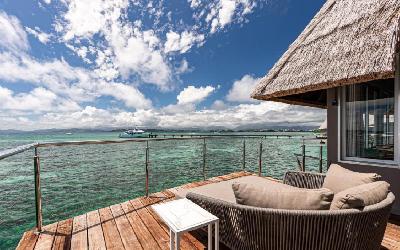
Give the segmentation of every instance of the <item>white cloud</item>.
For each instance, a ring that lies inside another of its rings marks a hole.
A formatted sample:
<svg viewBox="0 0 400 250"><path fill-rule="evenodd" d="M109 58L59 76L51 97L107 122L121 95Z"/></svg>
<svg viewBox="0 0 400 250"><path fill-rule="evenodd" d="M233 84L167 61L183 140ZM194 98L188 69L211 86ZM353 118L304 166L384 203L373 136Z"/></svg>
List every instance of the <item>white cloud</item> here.
<svg viewBox="0 0 400 250"><path fill-rule="evenodd" d="M70 66L65 60L56 60L40 62L33 59L27 56L23 55L19 57L8 53L0 53L0 79L12 82L21 81L28 82L37 86L42 86L60 96L62 96L77 102L93 101L97 98L103 95L111 96L118 100L123 101L127 107L136 108L147 108L151 107L151 101L145 98L143 94L135 87L124 83L107 82L97 77L95 72L82 68Z"/></svg>
<svg viewBox="0 0 400 250"><path fill-rule="evenodd" d="M181 74L188 72L193 70L189 67L189 64L187 60L185 59L183 59L180 64L178 68L177 67L176 72L179 72L177 73Z"/></svg>
<svg viewBox="0 0 400 250"><path fill-rule="evenodd" d="M107 127L112 127L116 122L113 114L107 110L101 109L91 106L86 106L85 108L79 111L68 113L48 113L41 117L38 122L43 124L46 128L75 128L76 124L80 124L80 127L84 128Z"/></svg>
<svg viewBox="0 0 400 250"><path fill-rule="evenodd" d="M160 120L159 125L160 127L171 128L203 128L218 127L235 128L243 126L248 127L258 126L260 127L290 125L305 125L318 126L324 119L325 110L299 107L301 108L294 108L293 106L271 102L263 102L258 104L242 104L237 106L225 107L225 109L212 109L194 110L190 112L182 112L173 114L161 113L155 113Z"/></svg>
<svg viewBox="0 0 400 250"><path fill-rule="evenodd" d="M78 47L84 42L89 40L94 46L94 54L97 56L96 63L99 68L95 69L99 76L108 81L114 80L120 77L127 79L133 76L137 76L144 82L154 84L164 90L169 89L172 82L172 73L171 68L160 47L160 40L153 29L143 30L134 21L133 25L126 17L126 12L130 2L126 0L108 1L97 0L91 1L85 1L71 0L67 2L68 10L59 22L67 27L59 31L63 33L64 40L74 44ZM105 39L92 39L95 34ZM77 48L75 52L83 52Z"/></svg>
<svg viewBox="0 0 400 250"><path fill-rule="evenodd" d="M198 103L202 101L210 95L216 89L212 86L200 87L196 88L195 86L188 86L181 91L177 97L178 103L179 104L183 104Z"/></svg>
<svg viewBox="0 0 400 250"><path fill-rule="evenodd" d="M251 93L260 80L260 78L255 78L250 75L245 75L241 79L234 82L226 98L228 101L237 102L256 102L258 101L251 98L250 97Z"/></svg>
<svg viewBox="0 0 400 250"><path fill-rule="evenodd" d="M190 2L190 7L193 8L197 8L200 4L200 0L188 0L189 4Z"/></svg>
<svg viewBox="0 0 400 250"><path fill-rule="evenodd" d="M50 91L40 87L34 89L28 93L21 93L15 94L10 90L6 88L0 86L0 110L9 110L13 111L17 110L24 111L31 111L35 113L39 112L48 111L57 111L64 112L71 111L80 110L80 106L76 102L62 98L58 97L57 95Z"/></svg>
<svg viewBox="0 0 400 250"><path fill-rule="evenodd" d="M51 4L51 0L42 0L47 4Z"/></svg>
<svg viewBox="0 0 400 250"><path fill-rule="evenodd" d="M64 29L64 39L69 40L73 39L74 37L78 37L91 38L95 34L105 27L107 20L103 14L107 11L111 11L111 8L115 7L116 9L115 13L117 14L119 10L118 7L123 8L127 6L128 2L126 1L113 1L113 3L100 0L83 1L75 0L69 0L65 2L68 6L68 10L63 17L65 20L66 27ZM115 17L118 18L119 16Z"/></svg>
<svg viewBox="0 0 400 250"><path fill-rule="evenodd" d="M26 34L24 30L21 25L20 21L14 16L10 16L6 13L0 10L0 47L1 47L10 51L16 52L21 51L25 51L29 49L29 46Z"/></svg>
<svg viewBox="0 0 400 250"><path fill-rule="evenodd" d="M196 105L193 103L185 103L183 104L171 104L161 108L162 113L164 114L173 115L171 116L183 113L185 113L187 114L192 112L196 110Z"/></svg>
<svg viewBox="0 0 400 250"><path fill-rule="evenodd" d="M216 110L224 110L228 108L228 106L221 100L218 100L214 101L214 102L211 107L211 109Z"/></svg>
<svg viewBox="0 0 400 250"><path fill-rule="evenodd" d="M205 37L201 34L196 34L193 32L185 31L180 34L177 33L172 31L169 31L166 35L167 39L165 43L165 50L164 48L165 53L174 52L178 51L181 53L186 53L193 45L197 44L201 45L204 41Z"/></svg>
<svg viewBox="0 0 400 250"><path fill-rule="evenodd" d="M50 34L48 34L42 31L41 31L39 27L35 27L35 29L32 29L28 27L25 27L26 31L30 34L37 38L41 43L46 44L51 40L49 39L53 36Z"/></svg>
<svg viewBox="0 0 400 250"><path fill-rule="evenodd" d="M138 74L144 82L152 83L157 85L162 89L168 89L171 82L171 70L160 51L152 49L149 45L144 42L143 37L139 36L129 36L124 39L121 33L117 32L118 35L112 38L112 44L115 56L113 60L115 66L120 72L123 77L126 78L133 74Z"/></svg>
<svg viewBox="0 0 400 250"><path fill-rule="evenodd" d="M151 106L151 101L145 98L145 96L137 89L125 84L119 83L103 83L101 88L99 89L99 93L103 95L107 95L112 96L118 100L123 101L127 107L142 109L150 108Z"/></svg>
<svg viewBox="0 0 400 250"><path fill-rule="evenodd" d="M261 6L268 1L264 0L225 0L203 1L189 0L190 6L194 11L193 17L199 22L204 22L210 28L209 31L212 34L218 31L222 30L228 25L232 23L242 23L246 21L246 16L254 11L256 6Z"/></svg>
<svg viewBox="0 0 400 250"><path fill-rule="evenodd" d="M220 28L224 28L224 26L232 22L232 20L234 13L236 9L236 1L234 0L220 0L218 14L219 15L212 20L211 33L214 33L220 26Z"/></svg>
<svg viewBox="0 0 400 250"><path fill-rule="evenodd" d="M114 110L109 110L97 108L93 106L87 106L79 110L68 112L48 112L36 119L27 118L23 115L15 115L15 111L11 116L0 112L0 127L3 129L11 129L30 130L39 128L43 129L56 128L60 129L65 128L81 128L124 127L146 124L146 126L157 126L159 122L158 118L154 116L154 112L149 110L138 110L134 112L130 112Z"/></svg>

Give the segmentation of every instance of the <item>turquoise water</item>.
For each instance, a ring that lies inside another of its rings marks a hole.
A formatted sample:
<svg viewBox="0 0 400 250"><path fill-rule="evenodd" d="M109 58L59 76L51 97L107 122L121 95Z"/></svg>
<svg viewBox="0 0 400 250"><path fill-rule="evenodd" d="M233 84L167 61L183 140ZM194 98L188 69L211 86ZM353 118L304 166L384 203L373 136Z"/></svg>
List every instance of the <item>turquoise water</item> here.
<svg viewBox="0 0 400 250"><path fill-rule="evenodd" d="M122 144L92 145L39 148L40 157L44 224L61 220L99 208L125 201L144 194L145 142L131 142ZM23 233L35 226L33 159L33 149L0 161L0 249L14 249ZM186 140L150 141L150 192L155 192L182 184L203 179L202 164L203 140ZM246 170L256 172L258 168L258 152L259 142L263 141L263 174L281 179L287 170L298 170L294 153L301 153L301 136L312 137L313 133L290 133L299 137L289 139L272 137L262 138L246 138ZM223 137L224 138L207 139L206 172L207 178L242 170L242 158L243 138ZM37 141L106 140L118 139L118 132L98 132L96 133L77 133L69 136L62 133L0 135L0 150ZM318 169L318 160L307 160L307 171L314 171ZM307 155L318 156L319 148L307 146ZM307 141L307 144L318 145L319 141ZM324 147L324 158L327 151Z"/></svg>

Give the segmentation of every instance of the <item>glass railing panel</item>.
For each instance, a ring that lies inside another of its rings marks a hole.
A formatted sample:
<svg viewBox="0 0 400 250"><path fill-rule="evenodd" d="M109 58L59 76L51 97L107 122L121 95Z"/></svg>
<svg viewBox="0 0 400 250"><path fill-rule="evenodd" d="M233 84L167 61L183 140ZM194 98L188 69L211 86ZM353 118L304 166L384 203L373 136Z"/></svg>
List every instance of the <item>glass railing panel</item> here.
<svg viewBox="0 0 400 250"><path fill-rule="evenodd" d="M185 184L191 182L203 180L202 163L202 146L203 140L197 139L190 139L186 140L176 140L154 141L149 142L149 163L150 176L149 174L150 182L149 188L150 193L160 191Z"/></svg>
<svg viewBox="0 0 400 250"><path fill-rule="evenodd" d="M94 145L86 145L54 147L39 148L41 175L42 203L44 224L45 224L78 215L99 208L122 202L139 196L144 195L145 174L144 169L144 143L135 143Z"/></svg>

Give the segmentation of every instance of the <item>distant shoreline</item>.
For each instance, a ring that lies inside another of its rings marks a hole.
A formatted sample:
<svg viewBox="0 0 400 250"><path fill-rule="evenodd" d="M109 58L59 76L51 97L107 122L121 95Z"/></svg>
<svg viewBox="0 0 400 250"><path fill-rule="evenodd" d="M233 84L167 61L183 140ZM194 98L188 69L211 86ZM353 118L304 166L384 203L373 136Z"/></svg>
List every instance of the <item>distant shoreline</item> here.
<svg viewBox="0 0 400 250"><path fill-rule="evenodd" d="M313 132L317 131L317 127L287 127L283 128L279 128L273 129L268 128L264 129L243 129L239 130L229 129L146 129L146 132L159 133L212 133L216 132L221 133L232 133L255 132L281 132L290 133L309 132ZM73 128L71 129L54 129L34 130L30 131L18 130L0 130L0 135L15 134L38 134L61 133L85 133L118 132L122 132L131 128L120 128L98 129L83 129Z"/></svg>

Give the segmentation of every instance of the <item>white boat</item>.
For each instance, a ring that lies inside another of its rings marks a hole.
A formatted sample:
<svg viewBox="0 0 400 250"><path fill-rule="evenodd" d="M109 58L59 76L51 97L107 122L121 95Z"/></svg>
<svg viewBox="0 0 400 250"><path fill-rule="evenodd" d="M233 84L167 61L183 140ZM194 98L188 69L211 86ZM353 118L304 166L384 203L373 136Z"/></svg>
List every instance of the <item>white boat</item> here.
<svg viewBox="0 0 400 250"><path fill-rule="evenodd" d="M124 131L124 132L119 134L119 137L122 138L145 138L149 137L149 133L148 133L143 130L135 128L135 129Z"/></svg>

